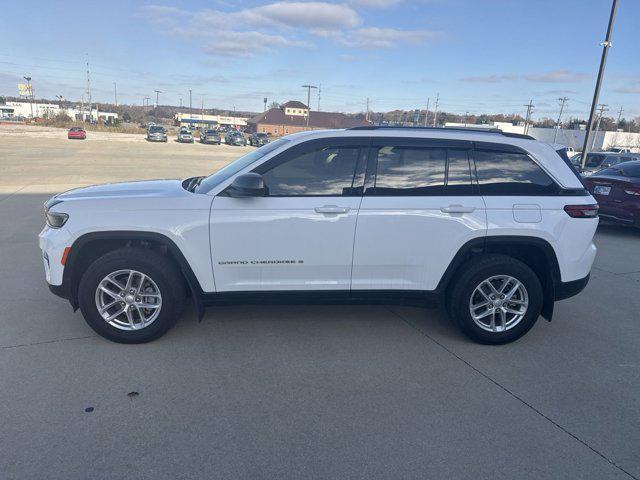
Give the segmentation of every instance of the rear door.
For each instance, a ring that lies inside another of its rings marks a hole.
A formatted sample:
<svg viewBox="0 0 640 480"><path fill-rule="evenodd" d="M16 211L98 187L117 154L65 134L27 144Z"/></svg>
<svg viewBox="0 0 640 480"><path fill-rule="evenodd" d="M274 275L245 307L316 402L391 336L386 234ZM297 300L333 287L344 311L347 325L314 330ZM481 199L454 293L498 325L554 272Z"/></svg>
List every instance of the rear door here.
<svg viewBox="0 0 640 480"><path fill-rule="evenodd" d="M472 146L471 142L422 139L374 138L370 152L364 193L358 217L354 250L352 290L434 290L457 251L470 239L484 236L486 232L485 206L473 183L469 157Z"/></svg>
<svg viewBox="0 0 640 480"><path fill-rule="evenodd" d="M263 176L268 192L264 197L233 198L221 193L214 200L211 213L211 249L217 291L318 290L348 290L350 286L354 236L358 209L361 199L366 159L364 155L368 139L347 138L343 139L332 138L309 141L290 148L252 170Z"/></svg>

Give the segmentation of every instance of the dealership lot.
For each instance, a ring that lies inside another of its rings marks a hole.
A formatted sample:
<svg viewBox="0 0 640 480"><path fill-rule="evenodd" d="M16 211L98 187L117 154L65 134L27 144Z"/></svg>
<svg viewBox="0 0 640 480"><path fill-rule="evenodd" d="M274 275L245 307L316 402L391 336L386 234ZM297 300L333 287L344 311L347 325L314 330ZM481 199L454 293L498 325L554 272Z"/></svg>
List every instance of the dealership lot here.
<svg viewBox="0 0 640 480"><path fill-rule="evenodd" d="M62 129L0 128L0 258L3 274L0 278L0 454L0 478L563 478L640 478L640 319L640 231L602 225L596 237L599 253L589 286L581 295L557 304L554 322L540 321L521 341L493 348L470 343L436 310L391 306L232 306L211 308L200 325L191 309L165 337L147 345L119 345L97 337L65 301L51 295L45 285L36 236L42 224L42 204L52 193L87 184L134 179L187 177L213 171L252 148L193 144L149 144L139 135L89 133L87 141L69 141Z"/></svg>

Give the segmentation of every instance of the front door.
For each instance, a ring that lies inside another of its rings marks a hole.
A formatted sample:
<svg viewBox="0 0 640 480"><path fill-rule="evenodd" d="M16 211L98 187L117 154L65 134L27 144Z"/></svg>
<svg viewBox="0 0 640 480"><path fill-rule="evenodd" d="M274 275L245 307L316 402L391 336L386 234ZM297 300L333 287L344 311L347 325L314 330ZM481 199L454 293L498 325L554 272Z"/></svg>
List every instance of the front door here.
<svg viewBox="0 0 640 480"><path fill-rule="evenodd" d="M311 140L293 147L252 170L263 175L268 194L262 197L232 198L223 192L214 199L211 212L211 252L217 291L346 290L350 288L354 235L364 179L366 139L337 139Z"/></svg>

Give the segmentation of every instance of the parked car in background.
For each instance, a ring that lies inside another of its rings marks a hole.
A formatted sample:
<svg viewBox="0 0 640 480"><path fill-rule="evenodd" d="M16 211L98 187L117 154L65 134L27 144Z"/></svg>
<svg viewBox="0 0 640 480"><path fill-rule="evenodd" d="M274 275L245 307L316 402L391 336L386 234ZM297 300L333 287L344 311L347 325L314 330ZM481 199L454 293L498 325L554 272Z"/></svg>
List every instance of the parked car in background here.
<svg viewBox="0 0 640 480"><path fill-rule="evenodd" d="M588 176L593 174L601 169L611 167L620 163L636 160L640 160L640 155L624 153L625 154L606 152L592 152L587 154L585 165L580 169L580 173L584 176Z"/></svg>
<svg viewBox="0 0 640 480"><path fill-rule="evenodd" d="M68 139L86 139L86 131L81 127L73 127L69 129L68 134Z"/></svg>
<svg viewBox="0 0 640 480"><path fill-rule="evenodd" d="M259 147L266 144L270 142L268 135L265 133L255 132L250 135L249 140L250 145Z"/></svg>
<svg viewBox="0 0 640 480"><path fill-rule="evenodd" d="M147 141L156 142L167 142L167 136L165 128L159 125L150 125L147 130L147 138L146 136Z"/></svg>
<svg viewBox="0 0 640 480"><path fill-rule="evenodd" d="M640 227L640 160L626 162L601 170L584 180L586 187L598 202L599 206L599 215L603 218L621 223Z"/></svg>
<svg viewBox="0 0 640 480"><path fill-rule="evenodd" d="M217 129L219 133L227 133L229 130L228 126L224 125L219 125Z"/></svg>
<svg viewBox="0 0 640 480"><path fill-rule="evenodd" d="M201 131L200 138L200 142L204 144L216 144L221 145L221 137L218 131L211 129Z"/></svg>
<svg viewBox="0 0 640 480"><path fill-rule="evenodd" d="M192 143L194 142L194 138L193 134L190 130L186 129L182 129L178 132L177 137L177 141L180 143Z"/></svg>
<svg viewBox="0 0 640 480"><path fill-rule="evenodd" d="M232 130L226 134L225 139L225 143L231 145L242 146L246 146L247 142L245 137L242 132L236 130Z"/></svg>
<svg viewBox="0 0 640 480"><path fill-rule="evenodd" d="M607 150L607 152L619 153L629 153L632 151L628 148L622 147L609 147Z"/></svg>

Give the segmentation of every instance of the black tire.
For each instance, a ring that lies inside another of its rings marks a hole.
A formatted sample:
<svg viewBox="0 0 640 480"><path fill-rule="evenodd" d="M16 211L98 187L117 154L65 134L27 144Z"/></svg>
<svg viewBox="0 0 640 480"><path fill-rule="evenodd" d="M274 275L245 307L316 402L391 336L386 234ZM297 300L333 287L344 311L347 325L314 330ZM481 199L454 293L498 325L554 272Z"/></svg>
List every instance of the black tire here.
<svg viewBox="0 0 640 480"><path fill-rule="evenodd" d="M505 255L487 254L471 260L460 268L460 273L455 279L447 297L448 313L466 335L474 341L484 344L505 344L516 340L528 332L536 322L542 309L544 295L540 280L534 271L521 261ZM511 328L504 331L493 332L484 330L476 324L471 315L469 306L474 290L485 280L496 275L508 275L520 281L527 291L529 304L523 318Z"/></svg>
<svg viewBox="0 0 640 480"><path fill-rule="evenodd" d="M132 247L119 249L108 253L94 261L84 273L79 284L78 297L80 309L86 321L95 332L108 339L120 343L145 343L158 338L167 332L176 322L183 310L186 295L184 279L180 271L170 259L149 249ZM162 297L162 305L158 317L148 326L138 330L127 331L115 327L106 322L99 314L95 299L96 291L100 282L109 274L122 269L129 269L138 271L150 277L156 284Z"/></svg>

